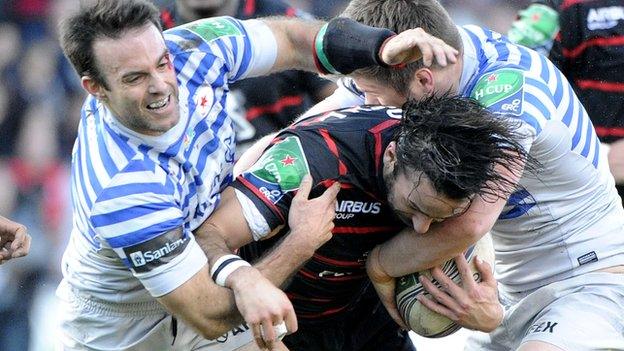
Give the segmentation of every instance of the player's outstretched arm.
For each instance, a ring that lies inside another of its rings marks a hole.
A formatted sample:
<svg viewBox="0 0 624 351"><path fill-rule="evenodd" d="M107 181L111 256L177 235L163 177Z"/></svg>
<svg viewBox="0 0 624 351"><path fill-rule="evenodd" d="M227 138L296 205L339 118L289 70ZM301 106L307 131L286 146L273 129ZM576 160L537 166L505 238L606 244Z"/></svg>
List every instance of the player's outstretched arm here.
<svg viewBox="0 0 624 351"><path fill-rule="evenodd" d="M339 190L339 183L332 186L322 195L314 199L308 199L312 182L309 176L303 179L298 192L292 201L289 217L291 231L279 245L260 259L255 268L243 265L236 268L223 279L218 278L225 269L224 257L238 263L239 259L231 254L232 250L252 241L252 235L243 215L243 211L232 187L223 191L220 205L205 223L195 231L196 239L209 258L212 276L219 284L230 288L234 291L236 306L252 330L259 346L264 347L273 347L274 334L272 326L284 321L289 332L297 331L297 323L293 308L285 294L273 285L280 285L311 257L316 249L331 238L336 196ZM261 327L265 332L265 339L262 338Z"/></svg>
<svg viewBox="0 0 624 351"><path fill-rule="evenodd" d="M292 68L313 71L319 71L324 74L348 74L357 69L376 65L385 66L398 66L422 59L427 66L435 62L442 66L457 62L458 51L439 39L428 34L419 28L406 31L397 35L389 30L367 26L346 18L338 17L326 23L292 18L264 19L265 23L270 27L277 41L278 54L272 71L279 71Z"/></svg>
<svg viewBox="0 0 624 351"><path fill-rule="evenodd" d="M287 279L306 261L313 255L314 251L331 238L331 234L335 212L335 201L341 185L336 182L319 197L312 199L308 199L312 184L311 176L304 176L299 188L290 205L289 214L289 221L290 233L272 250L262 258L256 265L260 272L276 285L280 285ZM210 263L213 267L218 259L253 241L251 230L243 214L243 210L232 187L228 187L222 194L220 205L203 224L194 231L197 242L208 257ZM226 283L237 278L239 271L235 270L230 276Z"/></svg>
<svg viewBox="0 0 624 351"><path fill-rule="evenodd" d="M223 282L219 286L211 277L215 272L210 272L207 264L189 280L171 292L157 299L162 304L173 314L183 320L207 339L215 339L245 320L249 325L253 332L259 347L273 349L277 341L273 326L284 322L289 331L294 332L297 328L296 317L292 305L284 293L263 276L256 270L249 267L242 276L246 278L244 288L255 297L256 304L248 303L241 308L232 290L223 286ZM263 339L261 328L265 330ZM237 270L245 272L244 267Z"/></svg>
<svg viewBox="0 0 624 351"><path fill-rule="evenodd" d="M243 215L242 209L237 199L233 188L229 187L222 194L222 198L219 206L205 222L198 228L194 232L197 241L209 260L210 272L206 275L212 275L208 279L211 286L222 285L231 295L229 302L235 310L233 314L240 314L252 330L257 344L262 348L273 348L276 338L273 326L285 322L289 332L297 331L297 322L293 307L286 295L258 270L233 254L233 250L252 241L252 235ZM263 339L261 328L265 333Z"/></svg>
<svg viewBox="0 0 624 351"><path fill-rule="evenodd" d="M19 223L10 220L4 217L0 216L0 265L11 259L15 258L22 257L28 254L31 242L31 238L25 226Z"/></svg>

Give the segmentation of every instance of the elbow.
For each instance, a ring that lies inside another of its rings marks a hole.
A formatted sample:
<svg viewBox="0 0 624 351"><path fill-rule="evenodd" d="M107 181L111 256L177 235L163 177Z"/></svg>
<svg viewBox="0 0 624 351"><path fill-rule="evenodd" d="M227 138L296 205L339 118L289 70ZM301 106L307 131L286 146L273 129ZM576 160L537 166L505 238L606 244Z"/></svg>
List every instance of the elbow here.
<svg viewBox="0 0 624 351"><path fill-rule="evenodd" d="M478 221L473 221L467 225L466 225L462 234L464 241L470 245L475 243L485 235L489 232L492 226L485 222L480 220L476 220Z"/></svg>
<svg viewBox="0 0 624 351"><path fill-rule="evenodd" d="M235 327L237 323L233 321L213 320L208 320L200 326L196 326L195 330L196 329L202 337L208 340L213 340L218 338L224 336L227 332Z"/></svg>
<svg viewBox="0 0 624 351"><path fill-rule="evenodd" d="M208 330L204 329L200 330L200 335L204 338L208 340L213 340L218 338L222 336L227 333L227 330L223 331L219 329L216 329L212 328Z"/></svg>

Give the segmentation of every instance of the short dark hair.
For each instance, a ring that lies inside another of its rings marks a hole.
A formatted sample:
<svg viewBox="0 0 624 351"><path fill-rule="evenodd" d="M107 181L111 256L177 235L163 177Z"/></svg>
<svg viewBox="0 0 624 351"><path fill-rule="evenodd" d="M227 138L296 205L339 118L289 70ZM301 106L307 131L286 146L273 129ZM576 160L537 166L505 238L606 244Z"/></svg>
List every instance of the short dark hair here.
<svg viewBox="0 0 624 351"><path fill-rule="evenodd" d="M397 158L394 173L420 171L428 177L436 191L453 199L464 199L477 194L485 198L496 199L508 195L515 189L515 185L501 173L501 169L505 169L517 175L521 174L524 165L532 161L521 143L526 136L519 131L520 123L516 120L491 113L474 100L445 94L439 97L432 96L418 101L410 100L403 105L403 117L395 139Z"/></svg>
<svg viewBox="0 0 624 351"><path fill-rule="evenodd" d="M139 28L149 23L154 24L160 31L159 11L152 3L146 0L99 0L89 6L82 5L78 11L61 22L60 31L60 40L65 56L69 59L79 76L87 75L106 88L108 88L105 80L98 68L93 48L94 41L100 38L118 38L128 30Z"/></svg>
<svg viewBox="0 0 624 351"><path fill-rule="evenodd" d="M448 13L438 1L434 0L352 0L341 15L370 26L389 29L397 33L414 28L422 28L428 33L440 39L461 52L462 48L461 37L457 28ZM409 64L403 69L399 70L377 66L361 69L354 72L355 76L361 76L374 79L376 81L389 86L408 97L409 86L415 72L424 66L421 59L419 61Z"/></svg>

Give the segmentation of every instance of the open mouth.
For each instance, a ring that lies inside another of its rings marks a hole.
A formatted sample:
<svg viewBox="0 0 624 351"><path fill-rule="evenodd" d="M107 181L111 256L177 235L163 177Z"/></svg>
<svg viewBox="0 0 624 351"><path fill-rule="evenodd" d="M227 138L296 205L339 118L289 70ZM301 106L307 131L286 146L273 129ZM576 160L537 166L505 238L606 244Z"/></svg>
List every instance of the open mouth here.
<svg viewBox="0 0 624 351"><path fill-rule="evenodd" d="M147 105L147 109L152 110L160 110L164 108L168 105L171 98L171 94L167 95L167 96L160 100L155 101Z"/></svg>

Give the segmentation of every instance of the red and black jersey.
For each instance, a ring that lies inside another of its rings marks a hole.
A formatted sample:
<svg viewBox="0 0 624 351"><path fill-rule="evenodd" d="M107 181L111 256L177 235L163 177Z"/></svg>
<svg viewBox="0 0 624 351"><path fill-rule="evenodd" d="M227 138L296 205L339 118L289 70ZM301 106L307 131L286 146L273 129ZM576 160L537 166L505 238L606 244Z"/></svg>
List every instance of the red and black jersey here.
<svg viewBox="0 0 624 351"><path fill-rule="evenodd" d="M295 70L291 70L262 77L247 78L230 85L230 93L228 99L233 100L232 104L236 106L229 112L235 121L237 136L237 143L251 141L282 128L286 126L308 109L316 102L321 100L323 89L332 83L313 73ZM259 17L272 16L310 17L310 15L295 8L280 0L241 0L237 12L233 17L246 20ZM164 30L185 23L176 10L174 4L161 9L161 21ZM244 113L244 117L254 128L246 128L250 124L237 122L236 118L239 113ZM237 110L239 104L244 106L244 111Z"/></svg>
<svg viewBox="0 0 624 351"><path fill-rule="evenodd" d="M550 1L539 1L558 10L560 30L550 54L550 58L561 70L572 84L589 115L601 140L608 143L624 137L624 0L552 0Z"/></svg>
<svg viewBox="0 0 624 351"><path fill-rule="evenodd" d="M311 197L317 196L337 180L342 184L337 200L333 238L316 251L314 256L296 274L286 291L294 305L298 318L304 321L323 321L345 314L356 302L356 298L368 280L365 271L365 263L368 251L394 236L404 225L395 216L387 201L387 194L382 175L382 154L393 138L401 117L401 109L376 106L364 106L335 111L303 120L280 133L255 165L236 179L233 186L247 196L253 203L272 230L283 224L287 225L289 208L303 175L310 174L313 178L315 186L312 190ZM272 239L260 242L265 248L272 245L283 235L288 235L285 230Z"/></svg>

